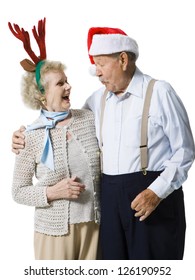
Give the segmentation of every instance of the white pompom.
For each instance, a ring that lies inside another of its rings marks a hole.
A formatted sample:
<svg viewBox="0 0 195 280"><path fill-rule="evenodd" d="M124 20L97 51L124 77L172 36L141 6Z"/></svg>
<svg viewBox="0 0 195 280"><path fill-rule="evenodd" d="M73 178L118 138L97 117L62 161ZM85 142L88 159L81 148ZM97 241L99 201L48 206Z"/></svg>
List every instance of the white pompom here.
<svg viewBox="0 0 195 280"><path fill-rule="evenodd" d="M96 66L97 65L93 64L89 67L89 71L90 75L95 76L96 76Z"/></svg>

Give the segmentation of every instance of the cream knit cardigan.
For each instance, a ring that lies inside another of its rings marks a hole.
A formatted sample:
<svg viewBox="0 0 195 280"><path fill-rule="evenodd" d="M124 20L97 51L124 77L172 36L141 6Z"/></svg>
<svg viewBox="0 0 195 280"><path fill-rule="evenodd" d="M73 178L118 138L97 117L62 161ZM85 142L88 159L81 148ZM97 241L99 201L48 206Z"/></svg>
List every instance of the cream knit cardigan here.
<svg viewBox="0 0 195 280"><path fill-rule="evenodd" d="M68 163L67 146L66 133L63 127L55 128L50 130L50 134L54 153L54 157L55 171L50 170L40 162L40 160L43 148L43 142L45 133L45 129L39 129L27 132L26 133L26 142L25 147L16 157L13 178L12 192L13 198L17 203L23 204L31 206L35 206L34 229L36 231L50 235L58 236L68 233L69 215L69 200L63 199L56 200L49 203L47 201L46 192L46 188L55 184L64 178L70 177L70 173ZM93 200L92 202L94 211L92 219L99 224L100 216L99 194L100 174L99 149L95 132L94 119L92 111L85 110L71 110L72 114L72 120L68 127L68 130L81 147L82 154L85 158L88 166L82 166L86 168L86 172L90 171L93 193ZM89 217L83 217L83 222L88 221ZM34 183L34 177L38 180Z"/></svg>

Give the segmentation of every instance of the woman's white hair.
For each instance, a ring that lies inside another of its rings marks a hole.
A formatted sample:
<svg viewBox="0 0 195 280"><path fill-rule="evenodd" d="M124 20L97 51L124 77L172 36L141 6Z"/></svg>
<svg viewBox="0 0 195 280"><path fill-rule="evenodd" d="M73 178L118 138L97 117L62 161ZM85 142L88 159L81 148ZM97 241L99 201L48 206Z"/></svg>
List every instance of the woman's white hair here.
<svg viewBox="0 0 195 280"><path fill-rule="evenodd" d="M37 85L36 79L35 76L35 72L27 72L23 75L21 85L21 93L22 99L25 105L30 108L36 110L41 109L42 107L41 99L43 98L45 94L40 91ZM64 64L59 61L53 61L45 60L44 64L42 66L40 71L40 75L41 77L40 82L44 89L45 88L47 87L46 83L44 79L44 75L49 72L52 71L60 71L60 72L65 70L66 68Z"/></svg>

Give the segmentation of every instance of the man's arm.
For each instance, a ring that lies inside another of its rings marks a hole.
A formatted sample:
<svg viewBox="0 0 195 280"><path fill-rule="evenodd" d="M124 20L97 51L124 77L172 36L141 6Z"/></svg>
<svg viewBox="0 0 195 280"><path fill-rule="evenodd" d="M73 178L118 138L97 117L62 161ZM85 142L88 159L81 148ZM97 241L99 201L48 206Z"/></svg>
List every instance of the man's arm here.
<svg viewBox="0 0 195 280"><path fill-rule="evenodd" d="M12 138L12 152L16 154L19 154L21 148L22 149L23 149L25 145L25 136L23 132L24 132L26 128L23 126L21 126L20 129L14 132Z"/></svg>

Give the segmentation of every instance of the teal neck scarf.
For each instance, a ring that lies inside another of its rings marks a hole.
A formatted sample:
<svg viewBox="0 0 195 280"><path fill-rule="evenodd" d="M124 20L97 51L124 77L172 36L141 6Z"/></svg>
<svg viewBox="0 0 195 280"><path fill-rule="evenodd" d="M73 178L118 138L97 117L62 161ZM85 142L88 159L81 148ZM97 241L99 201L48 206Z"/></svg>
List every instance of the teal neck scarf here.
<svg viewBox="0 0 195 280"><path fill-rule="evenodd" d="M50 137L49 129L54 128L57 122L61 121L68 117L69 113L69 110L64 112L50 112L45 110L41 110L40 119L39 117L39 122L28 126L27 127L26 131L29 131L45 127L45 132L44 145L43 152L41 158L41 162L45 165L50 169L54 171L54 161L53 150Z"/></svg>

